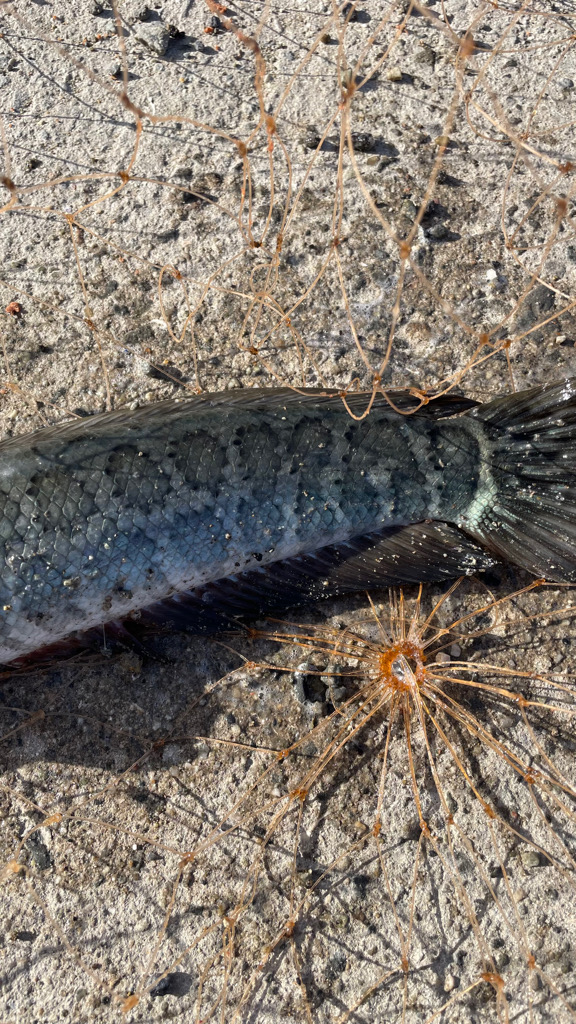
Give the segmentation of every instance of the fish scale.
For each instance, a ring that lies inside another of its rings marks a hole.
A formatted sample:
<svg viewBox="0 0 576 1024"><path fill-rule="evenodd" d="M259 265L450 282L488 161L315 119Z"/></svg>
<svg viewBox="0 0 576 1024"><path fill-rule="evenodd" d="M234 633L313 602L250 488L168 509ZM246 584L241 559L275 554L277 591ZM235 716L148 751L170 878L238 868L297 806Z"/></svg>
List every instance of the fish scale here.
<svg viewBox="0 0 576 1024"><path fill-rule="evenodd" d="M264 572L293 598L304 577L303 596L315 596L320 572L324 594L418 577L437 578L488 566L475 541L501 553L490 522L497 510L493 481L500 456L529 476L530 451L534 452L533 476L542 475L543 445L539 415L550 416L550 399L540 397L524 400L539 442L524 438L515 422L508 426L504 407L500 425L491 421L490 408L462 400L466 415L450 415L459 404L450 398L408 416L394 411L383 397L375 402L368 417L353 421L339 397L277 390L254 390L166 402L131 412L119 411L74 422L0 443L0 661L8 662L81 631L132 615L176 597L230 580L252 579L249 573ZM564 384L564 405L573 412L573 388ZM437 522L438 530L414 533L415 524ZM564 496L564 510L572 515L571 493ZM366 396L347 397L357 408ZM547 567L553 566L547 544ZM566 449L565 431L559 442Z"/></svg>

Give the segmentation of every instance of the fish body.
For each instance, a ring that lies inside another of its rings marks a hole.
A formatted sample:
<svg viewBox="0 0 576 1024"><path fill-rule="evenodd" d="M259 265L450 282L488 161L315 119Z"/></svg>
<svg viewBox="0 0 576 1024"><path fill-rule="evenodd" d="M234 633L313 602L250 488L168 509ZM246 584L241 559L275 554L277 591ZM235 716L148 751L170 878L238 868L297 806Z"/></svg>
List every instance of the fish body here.
<svg viewBox="0 0 576 1024"><path fill-rule="evenodd" d="M164 402L134 411L104 414L0 443L0 662L7 663L80 631L139 614L192 593L213 599L221 583L228 594L250 591L255 605L275 596L295 599L397 582L436 579L484 568L492 562L484 547L550 579L576 579L576 514L572 489L575 484L576 384L572 381L477 407L464 399L465 415L449 415L459 402L433 404L410 416L395 411L382 397L363 420L352 419L339 396L271 390L253 390ZM532 535L539 517L545 519L539 548ZM521 511L517 531L503 520Z"/></svg>

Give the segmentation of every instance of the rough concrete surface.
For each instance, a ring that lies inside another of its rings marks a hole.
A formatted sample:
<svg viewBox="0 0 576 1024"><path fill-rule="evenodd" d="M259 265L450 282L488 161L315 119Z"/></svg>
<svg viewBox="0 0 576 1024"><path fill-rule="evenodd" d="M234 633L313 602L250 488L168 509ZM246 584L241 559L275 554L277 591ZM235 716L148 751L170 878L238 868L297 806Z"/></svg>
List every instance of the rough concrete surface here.
<svg viewBox="0 0 576 1024"><path fill-rule="evenodd" d="M488 580L463 583L426 622L442 590L407 591L405 607L384 593L373 595L380 628L365 595L291 613L307 630L267 623L288 636L284 643L254 636L153 638L150 652L97 655L1 678L3 914L0 923L0 1019L3 1023L116 1021L391 1022L573 1021L576 1016L574 885L573 597L569 590L543 587L508 599L531 580L506 566ZM2 358L0 436L9 437L72 416L159 400L183 391L274 385L409 386L433 394L452 383L478 399L576 373L575 86L574 3L364 2L337 5L325 0L252 0L224 6L191 0L95 0L24 0L1 8L0 97L4 181L0 231ZM405 696L387 652L413 614L419 623L403 670L421 679L420 699ZM432 625L447 626L470 615L436 640Z"/></svg>

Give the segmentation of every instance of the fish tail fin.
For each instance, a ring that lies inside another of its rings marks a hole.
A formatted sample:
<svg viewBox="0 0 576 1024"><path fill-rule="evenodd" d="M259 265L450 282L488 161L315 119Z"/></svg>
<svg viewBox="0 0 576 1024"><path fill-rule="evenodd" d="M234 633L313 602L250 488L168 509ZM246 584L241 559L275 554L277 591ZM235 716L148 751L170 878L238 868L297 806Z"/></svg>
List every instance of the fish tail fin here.
<svg viewBox="0 0 576 1024"><path fill-rule="evenodd" d="M499 398L479 407L468 415L483 423L487 449L485 456L490 481L476 507L471 511L470 524L461 523L499 556L541 577L557 582L576 582L576 377L558 383L536 388Z"/></svg>

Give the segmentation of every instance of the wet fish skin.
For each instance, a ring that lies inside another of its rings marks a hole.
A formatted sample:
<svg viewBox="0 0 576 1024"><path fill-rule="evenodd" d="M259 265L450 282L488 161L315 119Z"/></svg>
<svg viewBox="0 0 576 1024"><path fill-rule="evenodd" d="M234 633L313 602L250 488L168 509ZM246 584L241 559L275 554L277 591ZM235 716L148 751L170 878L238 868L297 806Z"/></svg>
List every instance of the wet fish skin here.
<svg viewBox="0 0 576 1024"><path fill-rule="evenodd" d="M106 414L0 443L0 661L5 663L81 630L115 620L181 592L358 537L429 520L455 524L496 549L486 522L513 474L509 467L503 483L498 480L499 425L475 413L442 420L425 412L407 416L394 412L385 400L377 401L366 420L351 419L340 399L285 391L249 391L170 401L134 411ZM571 384L567 404L572 410L574 389Z"/></svg>

